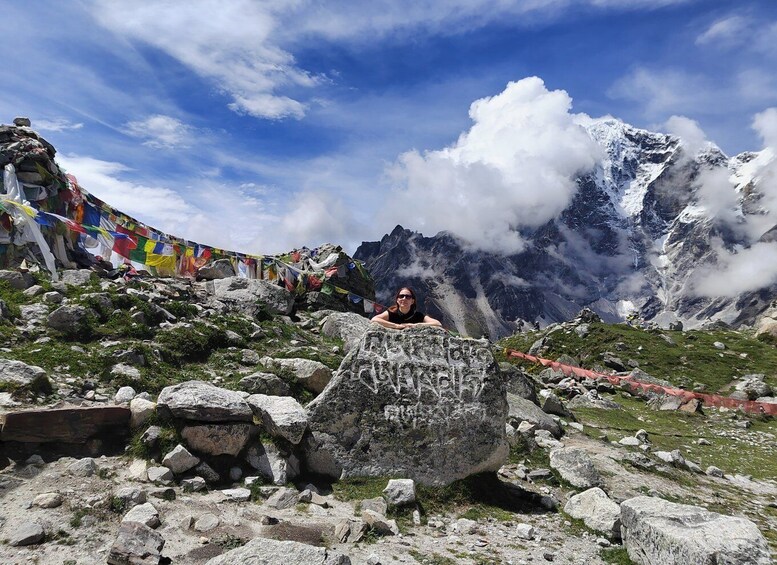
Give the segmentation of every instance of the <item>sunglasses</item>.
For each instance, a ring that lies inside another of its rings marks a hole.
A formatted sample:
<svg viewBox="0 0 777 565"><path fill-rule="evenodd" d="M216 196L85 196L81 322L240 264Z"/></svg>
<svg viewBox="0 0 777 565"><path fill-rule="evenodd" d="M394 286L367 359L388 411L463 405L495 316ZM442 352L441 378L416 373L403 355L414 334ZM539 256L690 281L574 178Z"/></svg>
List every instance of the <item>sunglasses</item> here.
<svg viewBox="0 0 777 565"><path fill-rule="evenodd" d="M397 294L397 299L413 299L413 296L409 294L399 294L398 296Z"/></svg>

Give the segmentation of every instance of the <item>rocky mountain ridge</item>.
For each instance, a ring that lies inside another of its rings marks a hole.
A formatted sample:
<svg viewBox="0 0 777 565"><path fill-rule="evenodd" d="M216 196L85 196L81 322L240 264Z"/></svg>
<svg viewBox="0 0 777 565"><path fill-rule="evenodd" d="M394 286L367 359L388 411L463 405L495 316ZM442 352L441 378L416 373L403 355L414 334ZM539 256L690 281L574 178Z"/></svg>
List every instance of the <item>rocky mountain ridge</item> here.
<svg viewBox="0 0 777 565"><path fill-rule="evenodd" d="M716 295L698 292L699 284L720 275L722 260L759 242L769 241L777 223L769 211L770 171L774 158L769 149L728 158L711 143L694 152L677 137L640 130L612 118L593 121L585 128L602 149L602 158L594 170L577 178L577 193L561 215L536 229L522 229L519 234L530 243L525 251L508 257L476 250L449 231L429 237L398 226L379 241L362 243L354 257L364 261L377 283L379 299L390 302L392 290L405 283L417 289L427 310L445 321L446 326L468 335L506 336L528 323L546 324L568 320L583 307L589 307L608 321L618 321L634 315L663 326L679 321L692 328L718 321L735 325L753 325L777 295L777 285L771 284L730 294L724 283ZM726 210L716 210L708 192L715 175L727 177Z"/></svg>

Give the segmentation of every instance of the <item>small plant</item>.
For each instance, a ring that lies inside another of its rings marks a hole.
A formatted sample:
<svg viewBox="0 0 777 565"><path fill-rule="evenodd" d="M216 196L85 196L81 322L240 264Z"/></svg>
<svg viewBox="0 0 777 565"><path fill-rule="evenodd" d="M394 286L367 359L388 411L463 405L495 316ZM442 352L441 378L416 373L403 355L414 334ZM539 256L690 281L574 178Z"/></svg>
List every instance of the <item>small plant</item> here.
<svg viewBox="0 0 777 565"><path fill-rule="evenodd" d="M232 534L227 533L223 536L214 540L213 543L218 546L227 551L240 547L244 546L248 541Z"/></svg>
<svg viewBox="0 0 777 565"><path fill-rule="evenodd" d="M80 527L82 525L83 517L90 514L90 509L80 508L75 511L73 515L70 519L69 523L71 527L76 528Z"/></svg>
<svg viewBox="0 0 777 565"><path fill-rule="evenodd" d="M633 565L633 561L629 557L627 551L624 547L613 547L611 548L603 548L600 552L601 559L607 563L617 565Z"/></svg>
<svg viewBox="0 0 777 565"><path fill-rule="evenodd" d="M113 496L110 500L109 507L110 511L120 515L123 515L126 509L127 502L124 498Z"/></svg>

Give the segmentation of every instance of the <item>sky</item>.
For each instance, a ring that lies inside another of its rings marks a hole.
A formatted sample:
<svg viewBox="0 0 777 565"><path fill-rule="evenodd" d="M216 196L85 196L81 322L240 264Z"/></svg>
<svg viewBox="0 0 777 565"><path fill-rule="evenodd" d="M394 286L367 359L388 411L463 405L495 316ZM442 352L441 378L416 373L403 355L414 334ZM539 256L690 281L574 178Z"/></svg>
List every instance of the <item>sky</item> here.
<svg viewBox="0 0 777 565"><path fill-rule="evenodd" d="M713 140L728 156L777 144L777 126L770 110L777 107L777 2L766 0L482 0L352 2L216 0L114 2L110 0L2 0L6 36L0 48L7 72L0 94L0 123L23 115L58 151L57 160L84 188L119 210L165 232L200 243L253 254L270 254L332 242L352 254L362 241L376 241L399 224L431 236L445 228L486 250L516 252L525 245L511 228L541 224L561 211L574 192L573 174L595 162L597 150L581 132L581 120L609 115L638 127L682 135L690 145Z"/></svg>

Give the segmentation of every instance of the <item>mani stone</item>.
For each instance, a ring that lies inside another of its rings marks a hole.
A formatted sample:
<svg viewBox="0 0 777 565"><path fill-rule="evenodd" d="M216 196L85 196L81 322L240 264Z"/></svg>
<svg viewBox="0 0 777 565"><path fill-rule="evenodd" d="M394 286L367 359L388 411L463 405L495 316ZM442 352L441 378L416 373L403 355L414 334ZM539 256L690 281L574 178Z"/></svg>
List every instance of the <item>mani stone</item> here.
<svg viewBox="0 0 777 565"><path fill-rule="evenodd" d="M362 477L399 476L412 479L421 484L443 486L473 474L498 470L509 454L505 431L507 411L504 382L487 341L458 338L439 329L420 326L398 331L375 326L367 330L358 346L348 353L329 385L307 408L310 431L302 442L309 470L334 477Z"/></svg>
<svg viewBox="0 0 777 565"><path fill-rule="evenodd" d="M658 563L665 565L767 565L772 563L767 542L754 523L744 518L727 516L711 512L699 507L669 502L659 498L641 496L624 501L621 505L621 535L630 559L638 565L646 565Z"/></svg>

